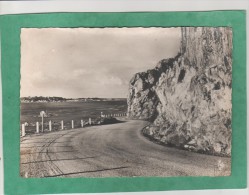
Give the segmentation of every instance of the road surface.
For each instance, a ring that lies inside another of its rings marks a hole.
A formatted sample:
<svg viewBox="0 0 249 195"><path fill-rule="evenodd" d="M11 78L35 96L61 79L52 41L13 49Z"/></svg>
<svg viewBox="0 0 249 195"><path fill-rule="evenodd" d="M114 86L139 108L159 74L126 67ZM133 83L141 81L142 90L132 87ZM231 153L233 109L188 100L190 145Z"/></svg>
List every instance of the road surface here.
<svg viewBox="0 0 249 195"><path fill-rule="evenodd" d="M141 133L141 129L148 123L138 120L130 120L115 124L89 127L77 129L60 131L43 134L39 134L24 137L21 141L21 150L20 171L21 177L119 177L142 176L207 176L230 175L230 158L220 157L200 154L159 145L148 140Z"/></svg>

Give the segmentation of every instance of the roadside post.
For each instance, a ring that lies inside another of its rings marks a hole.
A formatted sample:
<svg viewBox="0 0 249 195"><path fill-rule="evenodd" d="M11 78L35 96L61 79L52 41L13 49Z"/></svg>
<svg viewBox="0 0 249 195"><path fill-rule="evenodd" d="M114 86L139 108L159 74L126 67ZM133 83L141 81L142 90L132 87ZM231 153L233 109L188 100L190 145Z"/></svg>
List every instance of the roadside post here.
<svg viewBox="0 0 249 195"><path fill-rule="evenodd" d="M92 123L91 118L89 118L89 125L93 124Z"/></svg>
<svg viewBox="0 0 249 195"><path fill-rule="evenodd" d="M74 129L74 121L72 119L72 129Z"/></svg>
<svg viewBox="0 0 249 195"><path fill-rule="evenodd" d="M41 111L40 114L40 115L42 118L42 132L44 132L44 116L46 115L45 111Z"/></svg>
<svg viewBox="0 0 249 195"><path fill-rule="evenodd" d="M42 114L42 132L44 132L44 125L43 122L44 124L44 119Z"/></svg>
<svg viewBox="0 0 249 195"><path fill-rule="evenodd" d="M50 119L49 124L49 131L52 131L52 123Z"/></svg>
<svg viewBox="0 0 249 195"><path fill-rule="evenodd" d="M36 133L39 133L39 122L36 122Z"/></svg>
<svg viewBox="0 0 249 195"><path fill-rule="evenodd" d="M22 136L25 136L26 135L25 128L25 124L22 124Z"/></svg>
<svg viewBox="0 0 249 195"><path fill-rule="evenodd" d="M61 130L65 129L64 128L63 119L61 122Z"/></svg>
<svg viewBox="0 0 249 195"><path fill-rule="evenodd" d="M84 122L85 121L81 120L81 125L82 129L84 126Z"/></svg>

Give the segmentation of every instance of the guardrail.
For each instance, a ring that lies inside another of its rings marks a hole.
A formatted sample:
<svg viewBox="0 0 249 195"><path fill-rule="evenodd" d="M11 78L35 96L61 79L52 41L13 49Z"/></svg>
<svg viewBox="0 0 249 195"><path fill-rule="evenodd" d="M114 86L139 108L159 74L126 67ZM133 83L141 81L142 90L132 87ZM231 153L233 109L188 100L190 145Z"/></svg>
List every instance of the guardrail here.
<svg viewBox="0 0 249 195"><path fill-rule="evenodd" d="M91 117L86 120L80 119L82 120L75 120L67 121L63 120L59 121L54 121L50 120L46 122L42 121L43 122L36 122L30 123L26 122L22 124L21 125L21 137L22 137L26 136L27 132L35 133L37 134L47 132L63 130L70 129L79 128L83 128L87 126L97 125L101 125L101 120L100 120L99 119L108 118L123 117L127 116L127 113L121 113L107 114L103 114L103 112L101 112L100 118L95 119L91 118ZM97 119L99 120L100 121L97 121Z"/></svg>

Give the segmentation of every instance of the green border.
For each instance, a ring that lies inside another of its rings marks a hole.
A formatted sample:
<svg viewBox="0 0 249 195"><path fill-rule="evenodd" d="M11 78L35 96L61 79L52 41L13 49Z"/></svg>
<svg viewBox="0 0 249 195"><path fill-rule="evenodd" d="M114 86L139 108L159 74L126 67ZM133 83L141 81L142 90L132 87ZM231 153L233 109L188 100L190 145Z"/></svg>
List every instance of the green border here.
<svg viewBox="0 0 249 195"><path fill-rule="evenodd" d="M173 190L208 189L223 189L246 188L246 175L247 171L246 164L246 11L212 11L210 12L156 12L134 13L60 13L38 14L8 15L0 16L2 53L2 81L3 103L3 129L4 163L4 189L6 194L24 194L81 193L104 192L154 191ZM233 81L232 90L233 88L232 99L233 106L232 115L232 174L228 177L170 177L166 178L158 177L122 178L32 178L26 179L19 177L19 116L20 112L19 107L20 67L20 28L25 27L41 28L52 27L124 27L150 27L193 26L229 26L233 28L233 73L232 77Z"/></svg>

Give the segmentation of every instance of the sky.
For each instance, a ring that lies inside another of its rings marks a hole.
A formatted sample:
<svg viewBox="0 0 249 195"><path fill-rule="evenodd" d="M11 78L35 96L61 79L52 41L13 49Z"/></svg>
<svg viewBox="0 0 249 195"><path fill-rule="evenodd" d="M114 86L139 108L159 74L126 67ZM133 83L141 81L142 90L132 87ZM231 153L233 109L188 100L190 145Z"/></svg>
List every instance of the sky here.
<svg viewBox="0 0 249 195"><path fill-rule="evenodd" d="M129 81L135 73L144 71L154 68L159 61L166 58L173 57L179 52L180 44L180 28L42 28L38 29L32 28L23 28L21 31L21 86L20 97L35 96L56 96L68 98L90 97L111 98L126 98L128 94Z"/></svg>

